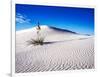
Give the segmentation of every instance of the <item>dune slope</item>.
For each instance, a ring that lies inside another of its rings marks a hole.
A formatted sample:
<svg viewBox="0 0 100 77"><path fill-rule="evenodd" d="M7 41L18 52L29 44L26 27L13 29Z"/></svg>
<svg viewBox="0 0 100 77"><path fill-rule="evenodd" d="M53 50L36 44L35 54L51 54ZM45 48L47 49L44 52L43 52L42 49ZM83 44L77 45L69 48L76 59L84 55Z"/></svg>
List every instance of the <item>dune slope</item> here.
<svg viewBox="0 0 100 77"><path fill-rule="evenodd" d="M45 42L49 42L41 46L40 45L36 46L32 45L28 45L27 42L29 40L32 38L35 38L36 34L36 29L34 28L27 30L20 31L16 32L16 51L15 58L16 56L15 65L15 69L16 73L36 72L49 71L69 70L80 69L89 69L94 68L94 40L93 36L91 36L81 35L74 32L69 31L65 31L58 29L50 27L44 26L43 25L41 33L45 36Z"/></svg>

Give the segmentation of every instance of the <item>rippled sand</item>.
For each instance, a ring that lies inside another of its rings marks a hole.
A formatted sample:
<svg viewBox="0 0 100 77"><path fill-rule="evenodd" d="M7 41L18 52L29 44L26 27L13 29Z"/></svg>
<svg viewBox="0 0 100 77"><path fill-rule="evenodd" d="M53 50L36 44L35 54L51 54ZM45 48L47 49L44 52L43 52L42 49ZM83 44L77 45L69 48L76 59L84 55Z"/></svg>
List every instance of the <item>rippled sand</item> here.
<svg viewBox="0 0 100 77"><path fill-rule="evenodd" d="M16 32L16 52L15 59L16 57L15 64L15 69L16 73L21 73L34 72L53 71L66 70L83 69L90 69L94 68L94 40L93 36L91 36L81 35L65 31L61 31L44 26L42 30L44 31L42 33L46 36L45 38L45 42L47 42L47 43L41 46L39 44L38 46L30 45L27 44L27 41L35 37L36 30L32 28L32 29L20 31L21 32Z"/></svg>

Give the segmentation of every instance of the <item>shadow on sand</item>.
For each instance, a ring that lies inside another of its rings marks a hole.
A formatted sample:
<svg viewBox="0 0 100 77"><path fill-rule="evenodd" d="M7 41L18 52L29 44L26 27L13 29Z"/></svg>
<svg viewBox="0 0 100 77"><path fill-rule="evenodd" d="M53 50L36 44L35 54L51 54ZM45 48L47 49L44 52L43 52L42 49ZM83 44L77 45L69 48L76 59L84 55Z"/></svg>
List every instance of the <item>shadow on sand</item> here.
<svg viewBox="0 0 100 77"><path fill-rule="evenodd" d="M87 38L81 38L77 39L74 39L61 41L57 41L45 42L42 44L51 44L63 42L68 41L78 40L89 39Z"/></svg>

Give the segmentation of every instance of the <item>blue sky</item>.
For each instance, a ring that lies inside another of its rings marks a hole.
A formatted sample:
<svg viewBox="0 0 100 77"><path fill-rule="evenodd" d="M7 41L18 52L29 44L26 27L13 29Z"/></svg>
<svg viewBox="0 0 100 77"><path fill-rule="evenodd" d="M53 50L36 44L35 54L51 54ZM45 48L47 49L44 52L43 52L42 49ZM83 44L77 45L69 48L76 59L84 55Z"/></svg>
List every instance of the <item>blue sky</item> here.
<svg viewBox="0 0 100 77"><path fill-rule="evenodd" d="M35 5L18 4L16 4L16 5L16 31L26 29L31 28L37 25L38 20L39 21L41 25L45 25L52 26L60 28L66 29L82 34L94 34L94 9L92 8L81 8L69 7L65 7L51 6Z"/></svg>

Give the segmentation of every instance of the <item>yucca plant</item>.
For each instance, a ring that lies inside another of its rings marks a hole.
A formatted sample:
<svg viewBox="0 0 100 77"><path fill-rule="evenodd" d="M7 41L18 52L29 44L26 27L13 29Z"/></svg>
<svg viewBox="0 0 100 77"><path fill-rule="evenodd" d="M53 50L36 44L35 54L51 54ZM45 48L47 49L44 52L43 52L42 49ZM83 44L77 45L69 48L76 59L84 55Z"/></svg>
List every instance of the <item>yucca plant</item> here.
<svg viewBox="0 0 100 77"><path fill-rule="evenodd" d="M35 45L43 45L44 43L44 36L43 38L41 32L40 34L41 28L39 24L39 23L38 21L38 25L36 29L37 30L37 34L36 39L32 39L27 42L31 45L37 46Z"/></svg>

